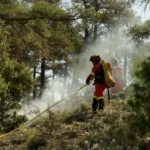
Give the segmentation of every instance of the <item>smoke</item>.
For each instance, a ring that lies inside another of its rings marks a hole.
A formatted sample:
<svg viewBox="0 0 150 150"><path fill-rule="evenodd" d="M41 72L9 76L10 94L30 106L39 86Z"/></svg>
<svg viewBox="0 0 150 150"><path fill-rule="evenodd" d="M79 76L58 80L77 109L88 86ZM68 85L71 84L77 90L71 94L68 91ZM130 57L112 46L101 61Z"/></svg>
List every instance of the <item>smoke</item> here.
<svg viewBox="0 0 150 150"><path fill-rule="evenodd" d="M87 77L91 72L92 67L92 63L89 60L92 55L98 55L104 60L109 63L112 57L114 57L121 58L119 63L123 66L124 64L124 59L125 55L127 57L127 61L130 61L130 56L131 56L135 53L136 49L135 43L131 41L131 37L127 36L128 31L128 27L120 27L116 26L106 36L102 38L97 40L96 42L85 47L82 53L72 57L75 57L73 63L71 67L70 75L66 77L66 81L60 80L59 77L56 78L53 86L47 86L47 88L44 92L42 97L31 102L30 105L24 105L22 110L25 114L29 113L28 117L31 118L35 116L37 114L43 111L57 102L62 99L68 96L74 92L79 88L84 85ZM58 110L63 108L67 108L70 103L77 100L84 95L93 97L92 96L94 91L94 87L91 82L91 84L84 89L83 89L74 96L69 97L60 104L51 109L52 111L54 110ZM130 64L128 64L127 80L130 81L129 72L130 68ZM131 20L132 24L137 21L136 17Z"/></svg>
<svg viewBox="0 0 150 150"><path fill-rule="evenodd" d="M98 40L94 43L90 45L87 46L81 54L75 56L74 61L71 67L72 67L72 72L69 77L68 75L66 78L66 83L58 77L56 77L53 86L48 85L43 94L41 98L30 102L30 104L23 105L22 113L25 113L30 119L54 104L60 100L68 96L74 92L79 88L84 85L87 77L91 72L91 70L93 66L91 62L89 60L92 55L98 55L104 60L107 62L110 62L110 59L115 56L119 57L123 57L128 54L129 56L135 50L135 46L134 43L130 42L130 37L126 36L126 34L122 31L117 31L116 33L116 27L111 33L103 39L102 40ZM69 97L58 105L51 109L51 111L59 110L65 108L67 108L68 104L72 103L73 101L77 101L81 97L83 96L91 98L91 103L94 90L94 86L92 85L93 81L90 85L73 96ZM106 96L106 92L105 90L105 94Z"/></svg>
<svg viewBox="0 0 150 150"><path fill-rule="evenodd" d="M33 100L28 102L29 103L24 103L22 104L22 108L19 112L19 114L23 114L27 115L28 118L31 119L37 115L38 114L42 112L49 107L53 105L57 102L63 98L65 98L61 95L66 96L65 92L65 88L60 84L59 85L56 81L56 85L55 83L54 86L48 86L44 91L41 98L37 98ZM51 111L54 110L52 107ZM62 107L60 106L57 109Z"/></svg>

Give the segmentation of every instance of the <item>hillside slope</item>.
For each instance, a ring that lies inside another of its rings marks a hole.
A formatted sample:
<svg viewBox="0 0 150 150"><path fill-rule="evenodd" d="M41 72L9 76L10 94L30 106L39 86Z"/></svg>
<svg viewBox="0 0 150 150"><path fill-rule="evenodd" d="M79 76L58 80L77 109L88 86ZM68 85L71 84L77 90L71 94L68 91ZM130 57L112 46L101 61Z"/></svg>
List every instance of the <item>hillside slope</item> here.
<svg viewBox="0 0 150 150"><path fill-rule="evenodd" d="M129 109L126 104L126 101L119 100L105 101L105 109L100 111L99 111L97 115L93 115L91 112L91 100L83 100L81 101L74 101L73 104L68 105L68 108L64 109L58 109L53 112L48 112L48 117L44 118L42 117L35 122L27 128L16 132L11 135L0 140L0 147L5 150L5 149L20 150L99 150L112 149L110 150L136 149L132 140L129 140L127 132L128 128L125 122L127 117L129 113Z"/></svg>

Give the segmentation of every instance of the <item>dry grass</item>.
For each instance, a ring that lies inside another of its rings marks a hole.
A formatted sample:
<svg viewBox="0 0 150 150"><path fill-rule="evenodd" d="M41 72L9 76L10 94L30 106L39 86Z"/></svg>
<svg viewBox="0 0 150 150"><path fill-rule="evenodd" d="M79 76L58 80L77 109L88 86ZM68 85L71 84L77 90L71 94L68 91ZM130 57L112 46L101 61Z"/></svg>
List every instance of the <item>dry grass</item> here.
<svg viewBox="0 0 150 150"><path fill-rule="evenodd" d="M91 100L81 99L83 100L74 100L73 103L70 103L67 108L63 109L56 110L52 113L50 112L48 117L37 122L35 126L19 132L17 132L13 135L6 138L2 140L0 144L3 149L7 149L11 145L14 150L43 150L100 150L104 149L117 150L127 149L129 150L135 149L134 145L130 144L128 140L126 135L129 131L125 122L128 115L130 113L125 101L118 100L110 101L105 101L105 109L100 111L99 111L97 115L93 115L91 109Z"/></svg>

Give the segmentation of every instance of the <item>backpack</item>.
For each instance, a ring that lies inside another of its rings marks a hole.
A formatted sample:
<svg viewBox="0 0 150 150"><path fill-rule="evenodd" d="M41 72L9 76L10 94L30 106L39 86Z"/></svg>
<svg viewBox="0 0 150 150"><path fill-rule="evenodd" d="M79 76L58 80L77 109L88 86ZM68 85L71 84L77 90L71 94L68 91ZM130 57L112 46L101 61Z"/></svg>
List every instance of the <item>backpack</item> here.
<svg viewBox="0 0 150 150"><path fill-rule="evenodd" d="M113 77L112 68L110 63L106 63L103 59L101 62L104 72L104 75L105 83L108 88L114 87L116 83L115 82L114 78Z"/></svg>

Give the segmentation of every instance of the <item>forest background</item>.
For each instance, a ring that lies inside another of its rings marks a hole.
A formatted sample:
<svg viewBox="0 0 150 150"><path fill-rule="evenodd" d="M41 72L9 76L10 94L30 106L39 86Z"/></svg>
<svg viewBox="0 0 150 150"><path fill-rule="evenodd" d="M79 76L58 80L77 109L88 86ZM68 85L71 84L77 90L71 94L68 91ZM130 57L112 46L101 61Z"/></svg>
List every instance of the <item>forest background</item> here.
<svg viewBox="0 0 150 150"><path fill-rule="evenodd" d="M145 90L144 96L149 96L148 87L143 87L143 82L148 83L144 86L149 86L148 81L148 73L141 72L142 68L146 67L149 63L147 59L150 53L149 41L150 27L150 20L143 21L140 14L138 17L133 8L134 7L138 8L137 3L145 10L149 9L149 1L136 1L136 5L134 0L129 1L123 0L118 1L92 0L73 0L69 2L56 0L0 0L0 60L1 64L0 69L0 124L0 132L7 132L17 127L22 123L28 120L31 116L29 110L33 111L33 107L39 111L43 110L48 106L53 104L60 99L68 95L75 90L85 84L85 80L88 74L90 73L92 65L89 61L90 56L94 54L99 54L104 60L109 61L112 57L116 57L119 61L119 64L124 68L125 86L136 76L141 78L137 86L135 82L135 88ZM89 96L95 88L91 85L85 89L74 97L76 99ZM142 101L138 101L138 97L134 103L132 100L128 102L134 107ZM142 109L145 113L149 113L144 105ZM147 116L144 116L146 122L148 123ZM134 96L141 96L141 95L135 94ZM140 64L140 70L137 69ZM144 134L148 134L146 130ZM142 87L139 87L141 82Z"/></svg>

